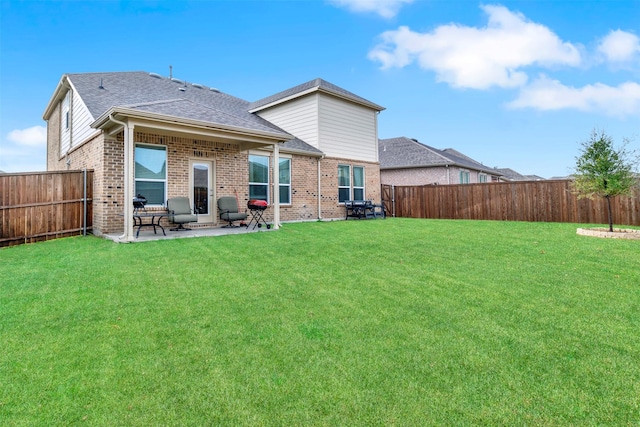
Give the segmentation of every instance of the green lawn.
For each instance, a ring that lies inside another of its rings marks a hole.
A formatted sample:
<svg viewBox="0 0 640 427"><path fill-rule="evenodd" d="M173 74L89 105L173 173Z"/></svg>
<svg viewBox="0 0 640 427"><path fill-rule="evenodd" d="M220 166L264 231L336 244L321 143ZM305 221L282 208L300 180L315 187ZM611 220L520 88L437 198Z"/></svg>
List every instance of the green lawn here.
<svg viewBox="0 0 640 427"><path fill-rule="evenodd" d="M640 241L601 239L576 235L576 224L389 219L372 221L286 224L280 231L122 245L92 237L66 239L0 249L0 425L257 426L322 425L326 426L503 425L596 425L637 426L640 422Z"/></svg>

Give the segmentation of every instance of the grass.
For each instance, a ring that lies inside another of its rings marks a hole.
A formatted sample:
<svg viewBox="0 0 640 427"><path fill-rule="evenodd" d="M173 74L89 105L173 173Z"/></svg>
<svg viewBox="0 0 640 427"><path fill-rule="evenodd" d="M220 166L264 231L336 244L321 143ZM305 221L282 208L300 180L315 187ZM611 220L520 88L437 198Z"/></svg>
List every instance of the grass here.
<svg viewBox="0 0 640 427"><path fill-rule="evenodd" d="M389 219L373 221L287 224L278 232L121 245L92 237L64 239L0 250L0 424L9 426L44 425L230 425L265 426L288 425L617 425L640 424L640 242L576 236L574 224Z"/></svg>

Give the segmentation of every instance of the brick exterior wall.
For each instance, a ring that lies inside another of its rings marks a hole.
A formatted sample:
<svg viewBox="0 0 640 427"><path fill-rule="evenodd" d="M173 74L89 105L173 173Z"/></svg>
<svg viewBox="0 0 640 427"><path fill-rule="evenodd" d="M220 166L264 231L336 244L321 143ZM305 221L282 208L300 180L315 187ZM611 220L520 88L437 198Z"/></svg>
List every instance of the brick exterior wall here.
<svg viewBox="0 0 640 427"><path fill-rule="evenodd" d="M385 170L380 171L381 183L385 185L403 186L460 184L460 171L465 170L469 172L469 183L478 183L480 172L472 170L464 169L453 166L448 168L442 167L397 169ZM487 175L487 182L491 182L491 176Z"/></svg>
<svg viewBox="0 0 640 427"><path fill-rule="evenodd" d="M65 153L60 154L60 105L50 117L48 124L47 170L74 170L86 168L94 170L93 230L96 235L123 232L124 195L123 180L124 171L123 132L112 136L102 133ZM189 180L190 160L211 160L214 164L214 200L222 196L238 196L240 210L245 209L249 196L248 152L239 150L238 146L233 144L169 135L144 133L135 131L134 138L136 143L163 145L167 147L167 197L190 195ZM280 206L281 222L318 220L318 158L294 154L291 156L292 192L291 205ZM380 202L380 172L378 163L356 162L346 159L325 158L320 160L321 188L321 215L323 219L344 219L344 207L338 203L337 175L338 165L364 166L365 170L365 198ZM267 222L273 221L273 210L271 206L263 213ZM214 204L214 226L219 223ZM271 185L269 198L273 200L273 189ZM272 177L273 158L270 163Z"/></svg>
<svg viewBox="0 0 640 427"><path fill-rule="evenodd" d="M338 165L363 166L365 170L365 197L377 203L381 202L380 172L378 163L374 163L355 161L347 159L330 158L326 158L321 161L322 198L322 219L345 219L345 209L343 205L338 202Z"/></svg>

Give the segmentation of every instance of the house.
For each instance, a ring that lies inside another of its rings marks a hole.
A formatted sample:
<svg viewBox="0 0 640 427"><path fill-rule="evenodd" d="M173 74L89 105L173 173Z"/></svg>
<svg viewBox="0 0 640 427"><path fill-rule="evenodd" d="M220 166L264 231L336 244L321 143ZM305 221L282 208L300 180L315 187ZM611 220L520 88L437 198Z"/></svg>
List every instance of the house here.
<svg viewBox="0 0 640 427"><path fill-rule="evenodd" d="M94 169L93 230L98 235L123 231L122 240L131 240L133 236L132 201L134 195L141 194L147 199L149 209L162 209L168 198L188 195L198 214L198 226L214 227L221 224L215 202L221 196L235 196L243 209L249 199L262 199L270 203L265 215L276 229L281 222L344 218L344 200L363 198L380 200L380 177L377 146L377 115L385 108L321 79L316 79L254 102L242 100L212 87L141 71L70 74L62 76L43 114L47 124L47 170Z"/></svg>
<svg viewBox="0 0 640 427"><path fill-rule="evenodd" d="M505 181L536 181L545 180L544 178L536 175L523 175L514 170L510 168L498 168L494 168L502 174Z"/></svg>
<svg viewBox="0 0 640 427"><path fill-rule="evenodd" d="M380 139L378 146L381 180L382 184L401 186L461 184L491 182L500 181L502 174L494 168L488 167L453 149L440 150L421 143L417 140L405 137Z"/></svg>

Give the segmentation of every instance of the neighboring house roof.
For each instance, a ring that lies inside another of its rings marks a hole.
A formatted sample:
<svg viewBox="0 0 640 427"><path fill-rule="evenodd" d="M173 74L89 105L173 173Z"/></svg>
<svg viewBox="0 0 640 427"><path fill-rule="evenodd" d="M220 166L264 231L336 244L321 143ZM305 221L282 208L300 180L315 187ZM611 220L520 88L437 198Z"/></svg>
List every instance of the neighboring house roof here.
<svg viewBox="0 0 640 427"><path fill-rule="evenodd" d="M525 175L525 177L529 180L537 181L544 180L546 179L542 177L537 175Z"/></svg>
<svg viewBox="0 0 640 427"><path fill-rule="evenodd" d="M314 92L324 92L373 109L377 111L383 111L385 108L355 94L337 86L320 78L315 79L251 103L249 107L249 111L256 112L285 102Z"/></svg>
<svg viewBox="0 0 640 427"><path fill-rule="evenodd" d="M421 168L428 167L451 166L456 166L475 170L493 175L501 176L500 172L493 168L486 166L451 148L440 150L421 143L414 139L403 137L386 139L380 139L378 144L380 166L381 170L390 169Z"/></svg>
<svg viewBox="0 0 640 427"><path fill-rule="evenodd" d="M536 175L523 175L510 168L494 168L497 170L504 176L504 178L510 181L534 181L545 180L544 178Z"/></svg>
<svg viewBox="0 0 640 427"><path fill-rule="evenodd" d="M44 114L45 121L49 117L56 102L64 93L64 85L70 85L75 89L95 122L115 109L131 113L138 112L162 117L209 124L249 132L255 132L272 135L287 142L281 148L321 156L322 152L314 147L294 137L275 125L255 114L249 113L249 102L203 85L173 78L169 79L156 74L142 71L134 72L115 72L68 74L63 77Z"/></svg>

